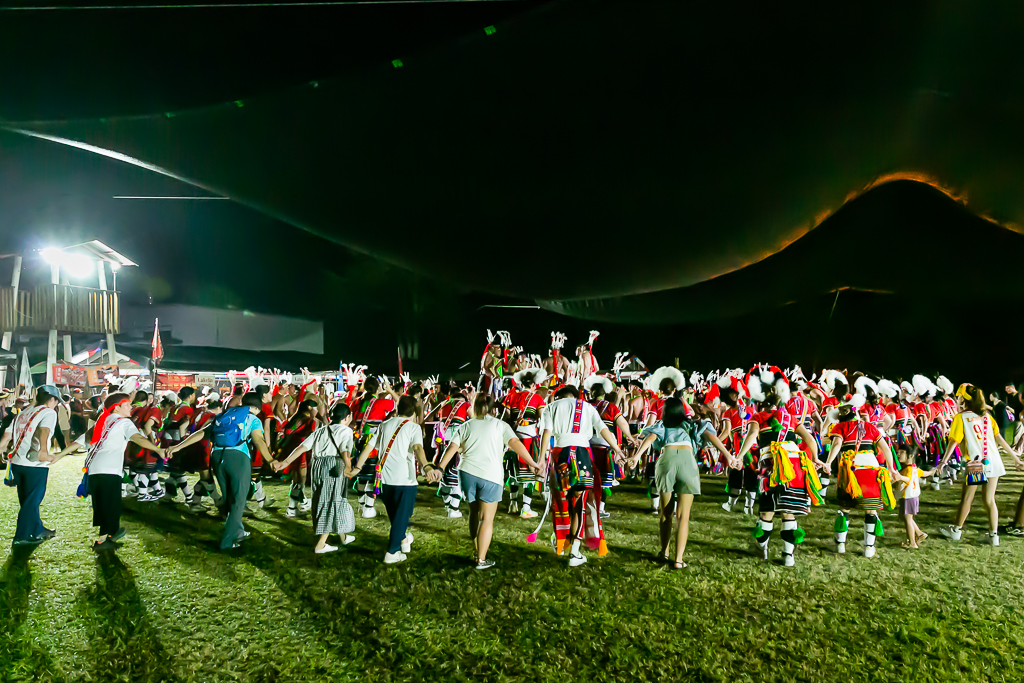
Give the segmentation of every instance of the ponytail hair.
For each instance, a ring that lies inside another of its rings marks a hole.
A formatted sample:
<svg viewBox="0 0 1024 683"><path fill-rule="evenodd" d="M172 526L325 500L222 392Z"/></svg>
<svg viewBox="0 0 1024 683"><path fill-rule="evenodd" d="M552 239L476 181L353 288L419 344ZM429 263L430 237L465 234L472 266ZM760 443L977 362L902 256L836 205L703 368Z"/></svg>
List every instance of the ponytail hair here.
<svg viewBox="0 0 1024 683"><path fill-rule="evenodd" d="M967 409L979 415L986 415L989 411L989 407L986 403L985 394L981 387L968 385L968 388L962 392L966 395L965 405Z"/></svg>

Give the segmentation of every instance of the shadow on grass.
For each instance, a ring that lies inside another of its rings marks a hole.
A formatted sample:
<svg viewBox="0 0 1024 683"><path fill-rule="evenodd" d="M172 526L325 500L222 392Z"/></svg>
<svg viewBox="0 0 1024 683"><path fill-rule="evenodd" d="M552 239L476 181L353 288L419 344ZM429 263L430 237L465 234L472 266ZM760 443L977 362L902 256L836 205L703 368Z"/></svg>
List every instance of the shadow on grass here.
<svg viewBox="0 0 1024 683"><path fill-rule="evenodd" d="M91 680L123 680L153 682L180 680L168 667L169 660L158 635L150 623L132 572L113 551L97 554L96 584L84 588L80 600L80 606L88 624L90 635L89 661L92 669Z"/></svg>
<svg viewBox="0 0 1024 683"><path fill-rule="evenodd" d="M32 634L22 632L27 618L32 587L32 573L29 560L37 546L14 546L0 574L0 660L3 664L3 680L33 680L42 681L59 680L63 678L47 651L39 646Z"/></svg>

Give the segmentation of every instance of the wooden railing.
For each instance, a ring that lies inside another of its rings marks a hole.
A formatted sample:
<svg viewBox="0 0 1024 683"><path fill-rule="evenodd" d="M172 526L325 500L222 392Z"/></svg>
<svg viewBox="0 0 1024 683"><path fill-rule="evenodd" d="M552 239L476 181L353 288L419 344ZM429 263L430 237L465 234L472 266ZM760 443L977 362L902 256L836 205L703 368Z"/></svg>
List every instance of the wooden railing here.
<svg viewBox="0 0 1024 683"><path fill-rule="evenodd" d="M119 297L117 292L75 286L44 284L30 291L18 290L16 302L13 288L0 288L0 331L16 331L22 329L41 331L55 330L68 333L120 333Z"/></svg>

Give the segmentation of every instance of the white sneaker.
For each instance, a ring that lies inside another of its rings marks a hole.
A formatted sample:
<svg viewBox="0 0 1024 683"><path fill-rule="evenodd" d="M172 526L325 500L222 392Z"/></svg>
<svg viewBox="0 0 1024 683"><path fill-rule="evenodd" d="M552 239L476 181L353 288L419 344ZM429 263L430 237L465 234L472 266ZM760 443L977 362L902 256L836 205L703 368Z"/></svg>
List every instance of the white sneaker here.
<svg viewBox="0 0 1024 683"><path fill-rule="evenodd" d="M372 518L376 516L377 512L373 506L366 506L364 505L361 512L361 516L364 518Z"/></svg>
<svg viewBox="0 0 1024 683"><path fill-rule="evenodd" d="M411 545L414 539L412 532L407 532L407 533L401 544L401 549L402 553L407 553L411 552Z"/></svg>
<svg viewBox="0 0 1024 683"><path fill-rule="evenodd" d="M343 539L341 541L342 545L347 545L355 541L356 537L353 535L348 534L350 535L345 535Z"/></svg>
<svg viewBox="0 0 1024 683"><path fill-rule="evenodd" d="M993 546L999 546L999 533L992 533L988 535L990 544Z"/></svg>
<svg viewBox="0 0 1024 683"><path fill-rule="evenodd" d="M333 546L326 543L323 548L319 549L315 549L315 554L324 554L337 551L339 549L337 546Z"/></svg>
<svg viewBox="0 0 1024 683"><path fill-rule="evenodd" d="M447 518L452 519L462 518L463 515L461 511L451 508L446 508Z"/></svg>
<svg viewBox="0 0 1024 683"><path fill-rule="evenodd" d="M311 510L312 503L310 498L304 499L299 508L301 512L307 512Z"/></svg>
<svg viewBox="0 0 1024 683"><path fill-rule="evenodd" d="M864 558L870 558L874 557L875 553L875 546L865 546L863 552Z"/></svg>
<svg viewBox="0 0 1024 683"><path fill-rule="evenodd" d="M524 506L522 510L519 515L521 519L530 519L535 518L538 516L536 512L532 510L529 506Z"/></svg>
<svg viewBox="0 0 1024 683"><path fill-rule="evenodd" d="M576 567L586 563L587 559L585 555L579 554L572 554L569 558L569 567Z"/></svg>
<svg viewBox="0 0 1024 683"><path fill-rule="evenodd" d="M836 545L836 553L839 554L845 554L846 550L845 547L845 543L841 543L837 542Z"/></svg>
<svg viewBox="0 0 1024 683"><path fill-rule="evenodd" d="M286 510L286 516L292 518L296 517L297 516L297 512L295 508L293 507L288 507Z"/></svg>
<svg viewBox="0 0 1024 683"><path fill-rule="evenodd" d="M272 496L267 495L261 500L257 501L258 507L262 509L269 509L273 507L275 500Z"/></svg>
<svg viewBox="0 0 1024 683"><path fill-rule="evenodd" d="M957 541L961 540L962 534L962 528L958 529L953 525L947 525L940 528L940 534L951 540Z"/></svg>
<svg viewBox="0 0 1024 683"><path fill-rule="evenodd" d="M395 553L386 553L384 559L384 564L393 564L405 561L407 557L404 553L400 552Z"/></svg>
<svg viewBox="0 0 1024 683"><path fill-rule="evenodd" d="M726 511L727 512L731 512L732 506L728 501L725 502L721 504L722 509Z"/></svg>
<svg viewBox="0 0 1024 683"><path fill-rule="evenodd" d="M619 480L613 479L611 485L613 487L619 486L620 484Z"/></svg>
<svg viewBox="0 0 1024 683"><path fill-rule="evenodd" d="M795 566L795 559L793 555L789 554L784 556L784 567L791 567Z"/></svg>
<svg viewBox="0 0 1024 683"><path fill-rule="evenodd" d="M763 544L755 540L755 544L759 551L760 551L761 557L764 561L769 561L769 544L767 543Z"/></svg>

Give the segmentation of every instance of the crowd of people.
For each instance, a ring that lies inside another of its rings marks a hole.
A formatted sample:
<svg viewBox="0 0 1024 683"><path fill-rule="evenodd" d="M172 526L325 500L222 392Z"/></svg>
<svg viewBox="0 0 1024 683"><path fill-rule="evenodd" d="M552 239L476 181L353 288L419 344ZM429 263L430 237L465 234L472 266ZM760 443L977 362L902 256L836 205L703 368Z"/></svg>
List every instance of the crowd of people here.
<svg viewBox="0 0 1024 683"><path fill-rule="evenodd" d="M244 512L275 505L262 484L272 477L288 481L287 517L311 516L317 554L330 553L353 541L358 518L375 518L381 505L391 522L384 563L406 561L415 538L408 528L421 481L437 487L448 519L462 519L465 502L476 568L494 567L489 551L500 503L506 502L508 515L539 522L526 541L535 543L550 517L551 548L573 568L587 562L586 548L600 556L609 553L603 526L611 515L607 495L624 480L644 484L659 522L660 561L684 569L690 514L703 483L720 481L727 494L724 511L749 516L754 552L767 561L777 526L783 565L792 567L805 534L798 520L826 503L834 508L834 549L846 554L855 513L863 515L862 555L872 558L883 526L878 512L899 506L906 532L902 547L916 549L928 536L916 523L922 492L960 483L963 493L954 519L938 532L959 542L977 490L981 491L987 515L985 542L999 546L1000 524L994 495L1007 458L1021 470L1024 406L1014 385L988 395L976 385L917 375L900 382L856 372L826 370L808 378L801 369L762 365L701 375L666 366L651 372L630 354L617 354L610 370L602 372L592 350L597 332L569 359L561 351L566 337L555 333L546 357L526 354L503 332L489 336L475 384L369 376L364 367L346 366L336 385L307 375L302 381L252 371L225 396L187 386L176 392L149 392L133 381L114 380L95 397L63 394L53 385L38 386L32 397L3 394L0 451L9 463L4 483L17 488L20 506L14 545L37 545L56 535L39 518L50 466L69 455L86 454L78 496L91 498L96 551L115 550L126 532L120 521L123 499L184 505L194 513L218 513L226 517L220 548L234 550L248 538ZM1024 492L1004 533L1024 537Z"/></svg>

